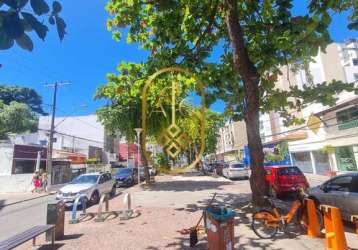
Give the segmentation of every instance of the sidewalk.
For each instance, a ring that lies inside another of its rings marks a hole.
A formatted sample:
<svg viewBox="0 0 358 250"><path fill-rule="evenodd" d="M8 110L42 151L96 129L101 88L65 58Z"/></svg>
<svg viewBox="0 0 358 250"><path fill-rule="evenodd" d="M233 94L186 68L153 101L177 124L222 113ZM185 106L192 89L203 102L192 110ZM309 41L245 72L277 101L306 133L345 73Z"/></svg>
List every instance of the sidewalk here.
<svg viewBox="0 0 358 250"><path fill-rule="evenodd" d="M230 205L237 208L241 208L236 218L235 235L236 242L235 249L248 249L252 250L265 249L291 249L296 250L307 249L324 250L324 239L315 239L292 233L288 234L280 234L275 240L263 240L258 238L250 228L251 215L248 211L248 202L250 198L250 187L247 180L239 181L229 181L221 177L215 178L204 176L158 176L156 184L150 187L140 187L136 186L126 190L132 197L132 207L142 214L138 217L124 221L117 218L110 218L104 222L96 222L92 219L76 224L68 224L70 213L66 213L65 230L65 239L57 242L56 248L67 249L121 249L125 250L148 249L152 250L167 249L189 249L189 236L180 234L178 230L194 226L200 217L202 210L211 198L213 193L217 192L217 202L223 204ZM119 195L110 201L110 210L121 210L123 206L123 195ZM43 237L39 237L38 246L33 248L30 242L18 249L37 249L44 241ZM207 249L206 237L201 237L199 243L194 249ZM88 211L97 212L97 206L92 206ZM357 244L358 240L354 239L348 244ZM47 249L45 246L40 249Z"/></svg>
<svg viewBox="0 0 358 250"><path fill-rule="evenodd" d="M36 199L56 193L63 185L64 184L59 184L61 185L54 185L49 188L48 192L43 191L39 193L33 193L29 192L23 193L0 193L0 207L4 207L6 206L15 204L28 201L31 200Z"/></svg>

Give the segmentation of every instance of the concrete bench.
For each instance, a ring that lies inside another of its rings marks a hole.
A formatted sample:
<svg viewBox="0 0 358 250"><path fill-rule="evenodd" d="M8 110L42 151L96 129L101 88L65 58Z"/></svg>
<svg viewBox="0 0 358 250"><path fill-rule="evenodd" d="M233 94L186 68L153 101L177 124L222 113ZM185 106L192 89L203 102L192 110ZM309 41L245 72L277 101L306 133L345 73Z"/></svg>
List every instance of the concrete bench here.
<svg viewBox="0 0 358 250"><path fill-rule="evenodd" d="M6 240L0 242L0 250L5 250L12 249L30 240L31 239L33 239L33 245L35 245L36 241L36 237L46 232L51 230L52 232L52 246L54 245L55 237L55 226L53 225L38 225L40 226L35 226L23 232L18 234L11 237Z"/></svg>

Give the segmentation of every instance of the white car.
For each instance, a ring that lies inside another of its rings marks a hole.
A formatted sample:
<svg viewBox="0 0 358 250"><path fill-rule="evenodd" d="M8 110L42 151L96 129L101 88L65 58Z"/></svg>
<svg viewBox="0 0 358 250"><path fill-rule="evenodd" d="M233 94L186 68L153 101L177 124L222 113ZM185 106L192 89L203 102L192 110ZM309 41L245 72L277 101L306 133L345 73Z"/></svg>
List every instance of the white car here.
<svg viewBox="0 0 358 250"><path fill-rule="evenodd" d="M249 168L247 167L242 163L227 163L229 164L225 164L222 171L223 171L223 176L229 179L241 178L245 178L248 179L249 177Z"/></svg>
<svg viewBox="0 0 358 250"><path fill-rule="evenodd" d="M77 177L68 184L61 188L57 194L56 199L61 200L67 203L73 203L75 199L78 194L84 194L90 204L95 204L99 202L100 198L103 193L110 193L111 196L114 196L116 192L116 182L112 177L110 173L89 173L87 174L83 174Z"/></svg>

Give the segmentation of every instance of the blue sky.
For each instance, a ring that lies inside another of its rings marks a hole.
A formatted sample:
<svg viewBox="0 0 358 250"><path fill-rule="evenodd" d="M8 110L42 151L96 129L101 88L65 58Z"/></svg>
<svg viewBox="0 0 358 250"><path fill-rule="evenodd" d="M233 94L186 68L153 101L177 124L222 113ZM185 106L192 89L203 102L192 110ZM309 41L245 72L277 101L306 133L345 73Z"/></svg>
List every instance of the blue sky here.
<svg viewBox="0 0 358 250"><path fill-rule="evenodd" d="M72 84L59 89L58 100L58 116L71 115L81 115L94 113L97 108L105 103L93 100L94 93L97 87L106 82L106 73L115 71L117 64L121 61L130 61L139 62L144 61L147 55L145 51L138 49L136 45L128 45L124 42L118 43L112 40L111 33L106 30L106 20L107 14L104 9L106 2L105 0L90 1L86 0L78 0L74 1L63 1L63 9L62 16L67 24L67 34L63 42L59 41L56 31L51 27L45 42L34 37L35 49L30 53L15 46L11 49L6 51L0 51L0 62L2 66L0 70L0 83L13 84L34 88L43 98L45 104L44 109L49 110L52 97L52 89L43 85L57 81L68 81ZM352 37L358 37L358 32L348 31L346 27L347 13L334 15L330 31L333 40L339 42ZM305 11L305 1L297 0L294 10L297 14ZM219 112L223 107L223 103L218 103L212 107ZM83 107L84 103L88 107Z"/></svg>

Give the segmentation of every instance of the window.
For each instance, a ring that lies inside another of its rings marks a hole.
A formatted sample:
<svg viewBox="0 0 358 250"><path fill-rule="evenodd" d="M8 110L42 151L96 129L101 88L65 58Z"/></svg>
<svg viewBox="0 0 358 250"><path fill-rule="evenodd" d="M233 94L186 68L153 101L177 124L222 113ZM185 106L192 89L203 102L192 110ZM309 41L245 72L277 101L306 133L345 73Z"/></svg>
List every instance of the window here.
<svg viewBox="0 0 358 250"><path fill-rule="evenodd" d="M348 192L350 189L352 181L352 176L341 176L343 177L338 177L327 183L327 188L332 191L337 191Z"/></svg>
<svg viewBox="0 0 358 250"><path fill-rule="evenodd" d="M105 182L106 180L105 181L105 176L103 175L101 175L98 183L101 184Z"/></svg>
<svg viewBox="0 0 358 250"><path fill-rule="evenodd" d="M348 122L354 120L358 119L358 107L355 106L350 108L337 112L336 114L337 120L337 122L340 124Z"/></svg>
<svg viewBox="0 0 358 250"><path fill-rule="evenodd" d="M354 66L358 66L358 59L353 59L352 61Z"/></svg>
<svg viewBox="0 0 358 250"><path fill-rule="evenodd" d="M354 176L351 184L350 191L351 192L358 193L358 176Z"/></svg>
<svg viewBox="0 0 358 250"><path fill-rule="evenodd" d="M278 174L279 176L290 175L299 175L301 174L301 170L300 172L299 168L295 167L289 167L285 168L281 168L278 170Z"/></svg>

